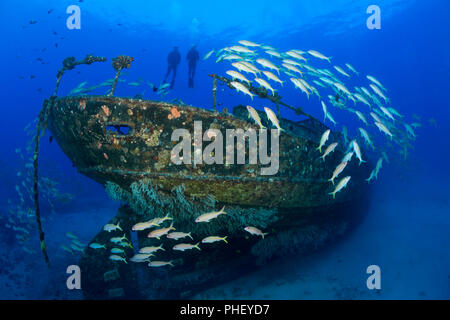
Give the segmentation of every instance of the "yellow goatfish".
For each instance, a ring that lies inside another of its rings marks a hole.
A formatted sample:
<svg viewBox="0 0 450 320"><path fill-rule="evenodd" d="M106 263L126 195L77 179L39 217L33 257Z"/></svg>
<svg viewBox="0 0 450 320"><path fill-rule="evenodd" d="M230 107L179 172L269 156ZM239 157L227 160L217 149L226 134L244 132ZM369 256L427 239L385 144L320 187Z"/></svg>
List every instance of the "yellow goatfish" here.
<svg viewBox="0 0 450 320"><path fill-rule="evenodd" d="M233 80L236 79L243 81L249 84L249 86L251 82L243 75L238 72L233 70L230 70L225 73L232 77Z"/></svg>
<svg viewBox="0 0 450 320"><path fill-rule="evenodd" d="M375 124L379 129L381 131L385 133L385 134L390 136L391 140L392 140L393 136L392 134L384 124L380 122L375 122Z"/></svg>
<svg viewBox="0 0 450 320"><path fill-rule="evenodd" d="M333 143L328 146L324 153L321 157L323 161L325 161L325 157L330 153L334 151L338 144L337 142L335 143Z"/></svg>
<svg viewBox="0 0 450 320"><path fill-rule="evenodd" d="M202 240L202 243L213 243L219 241L225 241L223 242L228 243L227 239L226 241L227 236L223 237L214 236L210 236L205 238Z"/></svg>
<svg viewBox="0 0 450 320"><path fill-rule="evenodd" d="M157 267L166 266L168 265L173 266L173 265L172 261L150 261L148 265L150 267Z"/></svg>
<svg viewBox="0 0 450 320"><path fill-rule="evenodd" d="M274 70L276 70L278 74L280 74L279 69L278 67L277 67L271 62L266 59L257 59L256 62L261 65L267 68Z"/></svg>
<svg viewBox="0 0 450 320"><path fill-rule="evenodd" d="M344 188L348 183L351 178L352 177L348 176L346 177L345 177L341 180L340 181L333 192L332 192L328 194L333 195L333 199L335 199L335 194Z"/></svg>
<svg viewBox="0 0 450 320"><path fill-rule="evenodd" d="M273 125L277 127L279 133L285 130L280 127L280 126L277 118L275 114L270 108L264 107L264 109L268 118L272 123Z"/></svg>
<svg viewBox="0 0 450 320"><path fill-rule="evenodd" d="M117 230L123 231L118 222L117 225L111 224L106 224L103 228L103 230L109 232Z"/></svg>
<svg viewBox="0 0 450 320"><path fill-rule="evenodd" d="M201 250L199 246L199 243L195 244L182 243L175 245L173 248L173 250L182 251L189 250L195 248L199 250Z"/></svg>
<svg viewBox="0 0 450 320"><path fill-rule="evenodd" d="M317 149L320 153L322 147L328 139L329 138L330 130L331 129L326 130L322 135L320 141L319 147Z"/></svg>
<svg viewBox="0 0 450 320"><path fill-rule="evenodd" d="M139 253L150 253L157 252L159 250L165 251L166 250L162 247L162 243L160 246L156 247L152 246L154 247L144 247L139 250Z"/></svg>
<svg viewBox="0 0 450 320"><path fill-rule="evenodd" d="M270 80L272 80L281 84L282 87L284 82L284 81L281 80L275 75L273 73L269 71L262 71L263 74Z"/></svg>
<svg viewBox="0 0 450 320"><path fill-rule="evenodd" d="M330 64L331 62L331 57L327 57L322 54L321 53L314 50L309 50L308 53L314 57L324 60L327 60Z"/></svg>
<svg viewBox="0 0 450 320"><path fill-rule="evenodd" d="M192 238L191 233L177 232L171 232L173 233L169 233L167 236L168 239L172 239L177 240L182 239L186 237L188 237L192 239L193 241L193 236Z"/></svg>
<svg viewBox="0 0 450 320"><path fill-rule="evenodd" d="M115 261L121 261L127 264L127 263L126 259L120 256L116 255L110 255L109 258L110 260Z"/></svg>
<svg viewBox="0 0 450 320"><path fill-rule="evenodd" d="M249 114L253 119L260 127L262 129L266 128L262 125L260 117L258 113L253 107L249 106L247 106L247 111L248 109Z"/></svg>
<svg viewBox="0 0 450 320"><path fill-rule="evenodd" d="M262 231L255 227L249 226L248 226L243 229L253 235L261 236L264 240L264 236L268 234L269 233L263 233Z"/></svg>
<svg viewBox="0 0 450 320"><path fill-rule="evenodd" d="M137 253L139 254L135 254L131 259L130 257L130 261L135 262L143 262L147 261L150 257L154 256L153 254L149 253Z"/></svg>
<svg viewBox="0 0 450 320"><path fill-rule="evenodd" d="M334 171L332 177L327 181L331 181L334 186L334 179L338 177L340 173L344 170L348 163L346 160L345 162L341 162L336 168Z"/></svg>
<svg viewBox="0 0 450 320"><path fill-rule="evenodd" d="M274 89L263 79L259 78L255 78L254 81L256 81L260 86L265 88L266 90L270 90L272 92L272 96L276 95L275 94L275 89Z"/></svg>
<svg viewBox="0 0 450 320"><path fill-rule="evenodd" d="M207 213L201 215L195 219L196 224L197 223L204 222L208 222L213 219L218 217L219 215L223 214L227 214L224 210L225 206L219 211L214 211Z"/></svg>
<svg viewBox="0 0 450 320"><path fill-rule="evenodd" d="M176 229L173 226L173 222L169 227L165 228L158 229L153 231L148 234L148 238L156 238L159 240L161 236L166 235L169 231L174 230Z"/></svg>
<svg viewBox="0 0 450 320"><path fill-rule="evenodd" d="M136 224L132 226L132 231L142 231L152 227L153 226L158 226L158 224L154 223L153 220L152 220L145 222L141 222Z"/></svg>
<svg viewBox="0 0 450 320"><path fill-rule="evenodd" d="M250 92L247 87L242 84L242 83L234 81L233 80L230 84L239 92L239 91L245 94L250 96L253 101L253 98L254 94L250 93Z"/></svg>

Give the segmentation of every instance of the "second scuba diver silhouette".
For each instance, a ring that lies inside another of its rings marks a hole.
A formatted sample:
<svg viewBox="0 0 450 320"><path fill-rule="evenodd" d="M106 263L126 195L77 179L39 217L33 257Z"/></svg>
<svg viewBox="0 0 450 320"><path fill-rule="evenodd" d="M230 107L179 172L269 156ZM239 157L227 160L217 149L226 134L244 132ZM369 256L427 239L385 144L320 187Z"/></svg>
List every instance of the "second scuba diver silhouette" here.
<svg viewBox="0 0 450 320"><path fill-rule="evenodd" d="M173 89L175 81L177 67L180 62L181 58L179 51L177 46L175 46L172 52L169 53L168 58L168 67L166 75L163 82L166 83L167 79L171 72L172 70L172 78L171 82L170 89Z"/></svg>
<svg viewBox="0 0 450 320"><path fill-rule="evenodd" d="M188 83L189 88L193 88L194 86L194 79L197 61L199 60L199 53L196 49L196 45L192 45L192 46L187 55L188 65L189 65L188 78L189 78Z"/></svg>

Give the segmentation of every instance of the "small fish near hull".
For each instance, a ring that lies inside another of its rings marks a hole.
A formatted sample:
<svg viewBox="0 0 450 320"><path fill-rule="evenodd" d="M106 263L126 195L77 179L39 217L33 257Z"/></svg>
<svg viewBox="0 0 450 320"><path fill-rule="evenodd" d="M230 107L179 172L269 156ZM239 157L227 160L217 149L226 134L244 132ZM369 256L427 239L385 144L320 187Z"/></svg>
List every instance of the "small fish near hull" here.
<svg viewBox="0 0 450 320"><path fill-rule="evenodd" d="M294 246L303 255L343 234L362 217L360 206L366 204L367 191L370 187L365 180L373 166L358 165L354 158L346 167L345 174L353 177L350 183L333 198L329 194L334 188L329 179L345 154L342 143L323 162L317 149L322 133L329 128L312 119L294 122L278 117L280 128L279 169L276 175L260 176L260 170L268 165L253 164L233 165L175 164L170 161L170 152L175 144L171 140L172 130L185 128L194 135L194 121L202 121L203 133L209 128L217 128L225 135L225 129L259 129L259 125L249 118L246 105L234 108L233 113L218 113L194 107L146 100L99 96L57 98L49 109L49 128L61 148L81 173L108 187L112 183L127 194L133 194L132 184L145 182L154 187L152 207L153 213L137 214L131 202L125 200L118 213L109 223L120 226L123 230L108 232L101 230L90 242L105 244L107 249L97 250L88 247L83 253L79 266L86 271L82 285L84 297L88 299L185 298L195 295L198 291L241 276L243 272L249 272L273 259L288 257ZM146 263L136 263L129 260L141 248L152 246L174 247L174 240L163 236L159 240L147 238L149 230L137 231L138 243L133 242L133 248L124 245L126 263L108 260L111 248L110 238L126 236L130 240L133 225L167 215L173 218L160 227L167 228L171 222L177 231L191 232L194 244L213 234L227 237L227 244L221 241L201 246L201 250L161 250L155 254L155 261L166 261L172 264L151 269ZM205 213L219 210L225 206L226 214L220 215L208 223L195 223L195 218ZM263 238L250 235L244 230L244 226L255 226L268 235ZM263 126L276 130L261 107L256 107ZM331 131L328 143L341 142L343 136ZM168 277L160 277L160 272L167 272ZM209 196L214 200L212 205L206 200ZM204 148L210 142L202 142ZM292 238L294 243L285 241Z"/></svg>
<svg viewBox="0 0 450 320"><path fill-rule="evenodd" d="M324 206L336 202L350 200L362 191L356 183L351 185L334 201L327 196L329 186L328 180L339 161L344 155L344 150L337 148L326 162L322 164L316 162L318 155L316 149L322 133L321 123L312 125L308 119L298 124L281 118L281 127L287 131L281 132L279 143L279 167L276 175L261 175L261 169L271 165L249 164L246 157L246 164L240 165L212 164L187 164L175 165L170 158L170 152L175 143L171 141L172 132L176 129L186 129L194 136L194 121L201 121L203 134L208 128L216 128L222 132L226 145L226 129L252 129L259 130L259 126L250 120L246 108L243 117L227 114L218 114L208 110L189 106L153 101L100 96L57 98L50 110L49 127L55 139L80 172L102 184L111 181L125 189L129 189L132 183L146 177L164 189L169 190L184 183L186 194L203 195L212 195L219 203L271 207L305 207ZM264 113L259 113L265 127L275 129ZM122 134L108 130L110 127L128 128L128 134ZM210 142L203 141L203 150Z"/></svg>

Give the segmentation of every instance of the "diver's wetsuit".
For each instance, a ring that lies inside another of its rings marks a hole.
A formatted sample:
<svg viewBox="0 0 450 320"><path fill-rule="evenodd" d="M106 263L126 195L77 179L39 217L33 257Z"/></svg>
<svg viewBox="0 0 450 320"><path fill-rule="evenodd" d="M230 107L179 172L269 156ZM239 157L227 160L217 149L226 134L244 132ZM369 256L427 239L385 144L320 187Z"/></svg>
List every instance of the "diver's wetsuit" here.
<svg viewBox="0 0 450 320"><path fill-rule="evenodd" d="M197 61L200 59L199 54L195 47L195 46L191 48L187 55L187 59L189 62L189 66L188 77L189 79L188 84L189 88L193 88L194 86L194 79Z"/></svg>
<svg viewBox="0 0 450 320"><path fill-rule="evenodd" d="M181 58L180 54L177 47L175 47L172 52L169 53L168 58L168 67L166 75L164 79L164 83L166 83L167 79L170 74L171 70L172 72L172 79L170 87L172 90L174 85L175 80L177 67L180 62Z"/></svg>

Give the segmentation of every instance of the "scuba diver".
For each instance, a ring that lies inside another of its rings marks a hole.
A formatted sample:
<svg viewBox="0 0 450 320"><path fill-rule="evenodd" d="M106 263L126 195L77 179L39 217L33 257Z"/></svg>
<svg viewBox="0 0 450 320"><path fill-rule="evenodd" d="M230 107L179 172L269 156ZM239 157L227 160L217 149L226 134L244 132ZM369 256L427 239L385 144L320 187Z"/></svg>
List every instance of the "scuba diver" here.
<svg viewBox="0 0 450 320"><path fill-rule="evenodd" d="M196 45L192 45L192 46L187 55L187 59L189 63L189 67L188 76L189 79L188 84L189 88L193 88L194 86L194 79L197 61L199 60L199 53L196 49Z"/></svg>
<svg viewBox="0 0 450 320"><path fill-rule="evenodd" d="M166 83L167 79L171 72L172 70L172 80L170 85L170 89L173 89L174 84L175 80L177 67L180 62L181 58L177 45L176 47L175 45L173 51L169 53L168 58L168 67L166 75L163 82Z"/></svg>

